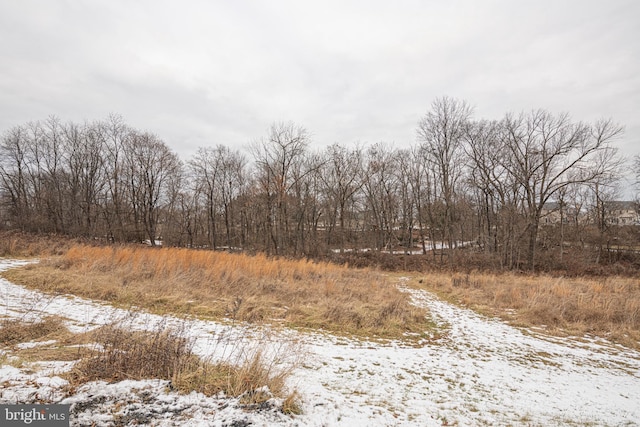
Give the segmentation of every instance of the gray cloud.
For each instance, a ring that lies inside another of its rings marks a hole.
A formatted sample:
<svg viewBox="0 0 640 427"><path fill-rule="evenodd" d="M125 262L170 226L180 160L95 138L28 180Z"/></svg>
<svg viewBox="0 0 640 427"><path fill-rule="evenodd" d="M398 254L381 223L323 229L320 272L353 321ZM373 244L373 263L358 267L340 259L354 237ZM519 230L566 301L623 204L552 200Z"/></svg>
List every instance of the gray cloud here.
<svg viewBox="0 0 640 427"><path fill-rule="evenodd" d="M628 157L640 153L640 26L640 3L634 0L513 2L509 1L340 1L306 2L292 1L131 1L108 0L87 2L26 0L0 3L0 130L55 114L66 120L100 119L112 112L122 114L130 125L155 132L185 158L199 146L222 143L238 147L262 136L273 121L291 120L308 128L317 144L385 141L407 146L415 141L415 125L435 97L445 95L461 98L476 106L476 117L498 118L507 112L539 108L571 113L574 119L591 121L610 116L626 126L627 133L618 146Z"/></svg>

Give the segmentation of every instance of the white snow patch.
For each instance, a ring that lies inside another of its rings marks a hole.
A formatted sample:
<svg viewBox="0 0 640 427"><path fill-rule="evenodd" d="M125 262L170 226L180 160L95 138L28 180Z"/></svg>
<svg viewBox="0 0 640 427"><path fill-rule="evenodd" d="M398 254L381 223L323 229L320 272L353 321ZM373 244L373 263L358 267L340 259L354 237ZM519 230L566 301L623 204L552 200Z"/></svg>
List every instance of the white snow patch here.
<svg viewBox="0 0 640 427"><path fill-rule="evenodd" d="M56 340L50 340L46 341L42 341L34 342L35 341L30 342L20 343L16 345L16 348L21 349L27 349L45 346L53 344L57 342Z"/></svg>

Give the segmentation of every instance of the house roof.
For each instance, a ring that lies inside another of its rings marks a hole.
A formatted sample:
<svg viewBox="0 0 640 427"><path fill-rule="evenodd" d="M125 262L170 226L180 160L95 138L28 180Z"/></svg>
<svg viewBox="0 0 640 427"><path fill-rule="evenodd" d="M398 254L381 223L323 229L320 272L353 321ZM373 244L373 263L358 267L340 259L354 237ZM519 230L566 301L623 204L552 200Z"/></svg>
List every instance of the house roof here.
<svg viewBox="0 0 640 427"><path fill-rule="evenodd" d="M639 209L639 203L632 201L608 201L604 203L605 208L609 210L632 210L634 211Z"/></svg>

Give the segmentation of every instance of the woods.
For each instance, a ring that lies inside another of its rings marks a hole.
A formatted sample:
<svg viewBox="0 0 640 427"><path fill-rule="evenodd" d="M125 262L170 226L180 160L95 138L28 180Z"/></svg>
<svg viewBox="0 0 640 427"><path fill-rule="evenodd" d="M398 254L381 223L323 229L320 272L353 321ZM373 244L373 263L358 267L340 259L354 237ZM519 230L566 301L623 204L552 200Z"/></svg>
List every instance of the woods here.
<svg viewBox="0 0 640 427"><path fill-rule="evenodd" d="M612 193L623 164L613 144L624 129L609 119L588 124L574 121L566 114L553 114L542 110L506 115L500 120L474 119L472 108L465 102L445 97L436 99L416 126L416 143L405 149L382 143L346 146L336 143L317 150L308 130L296 123L274 123L262 138L253 141L246 152L219 144L200 148L190 159L181 159L159 136L132 128L115 114L102 121L67 124L54 117L13 127L2 134L0 145L0 217L4 228L104 239L114 242L146 241L153 246L160 240L164 245L267 252L267 254L316 257L356 250L428 253L440 264L454 264L462 251L474 250L490 257L503 268L536 268L541 251L557 250L562 258L564 244L578 246L601 260L603 242L611 242L611 232L603 215L607 199L614 200ZM551 212L561 212L552 243L542 230Z"/></svg>

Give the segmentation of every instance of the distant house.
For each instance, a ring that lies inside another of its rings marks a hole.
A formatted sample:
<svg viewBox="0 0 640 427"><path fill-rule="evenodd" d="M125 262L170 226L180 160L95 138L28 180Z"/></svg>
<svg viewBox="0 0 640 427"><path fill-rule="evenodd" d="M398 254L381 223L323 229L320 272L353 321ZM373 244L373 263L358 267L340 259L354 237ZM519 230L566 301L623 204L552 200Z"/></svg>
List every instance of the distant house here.
<svg viewBox="0 0 640 427"><path fill-rule="evenodd" d="M640 225L640 207L638 203L630 201L609 201L604 203L605 222L611 225Z"/></svg>
<svg viewBox="0 0 640 427"><path fill-rule="evenodd" d="M549 202L544 204L541 214L541 223L545 225L550 225L559 223L561 219L560 210L560 205L555 202Z"/></svg>
<svg viewBox="0 0 640 427"><path fill-rule="evenodd" d="M541 214L541 223L544 225L551 225L558 224L562 221L565 224L576 221L583 222L582 214L578 212L575 207L565 205L561 212L561 205L556 202L549 202L544 204Z"/></svg>
<svg viewBox="0 0 640 427"><path fill-rule="evenodd" d="M604 203L603 208L604 219L608 225L640 225L640 203L629 201L609 201ZM541 221L541 225L555 225L560 223L561 219L565 224L577 222L580 223L589 223L593 224L595 221L593 217L588 217L585 212L577 212L575 208L566 205L562 213L558 202L550 202L545 204L542 210Z"/></svg>

